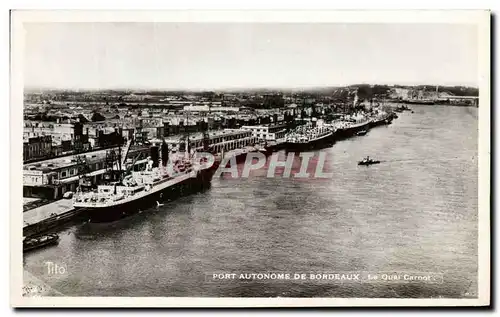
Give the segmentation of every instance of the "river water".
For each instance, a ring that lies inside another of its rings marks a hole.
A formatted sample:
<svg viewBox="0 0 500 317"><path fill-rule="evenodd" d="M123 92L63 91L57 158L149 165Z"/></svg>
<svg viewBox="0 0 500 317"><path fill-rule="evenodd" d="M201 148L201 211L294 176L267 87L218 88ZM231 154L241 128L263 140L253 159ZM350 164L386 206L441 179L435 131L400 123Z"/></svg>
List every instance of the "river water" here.
<svg viewBox="0 0 500 317"><path fill-rule="evenodd" d="M248 297L365 297L460 298L477 296L477 190L477 134L478 114L476 108L436 106L414 106L415 113L404 112L391 125L374 128L365 135L338 142L323 151L326 156L325 171L332 173L332 177L300 179L277 177L267 178L265 169L254 171L249 178L214 177L211 189L153 208L112 228L92 228L85 225L71 226L62 231L60 245L29 253L24 258L24 270L51 286L58 294L69 296L167 296ZM376 273L429 272L442 277L441 283L389 281L368 282L321 280L212 280L212 273L270 273L300 273L361 272ZM357 160L367 155L382 160L381 164L366 167L356 165ZM64 268L58 272L49 272L47 261ZM300 159L295 157L294 165L300 164Z"/></svg>

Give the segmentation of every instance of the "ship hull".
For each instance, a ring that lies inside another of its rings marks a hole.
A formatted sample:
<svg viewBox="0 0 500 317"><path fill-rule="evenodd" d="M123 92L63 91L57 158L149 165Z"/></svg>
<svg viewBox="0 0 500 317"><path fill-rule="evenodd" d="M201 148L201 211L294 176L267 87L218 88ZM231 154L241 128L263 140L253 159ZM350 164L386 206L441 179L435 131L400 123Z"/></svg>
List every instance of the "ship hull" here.
<svg viewBox="0 0 500 317"><path fill-rule="evenodd" d="M364 124L362 124L355 126L347 128L341 128L337 129L334 135L335 139L339 140L351 137L355 135L359 132L364 130L368 130L371 122L367 122Z"/></svg>
<svg viewBox="0 0 500 317"><path fill-rule="evenodd" d="M184 196L210 188L210 183L215 170L211 169L207 169L199 172L197 177L188 178L185 180L176 184L137 199L119 205L106 207L96 208L89 207L85 208L85 213L89 223L110 223L115 222L142 212L149 208L156 206L159 203L171 201Z"/></svg>
<svg viewBox="0 0 500 317"><path fill-rule="evenodd" d="M358 165L363 166L368 166L373 165L380 164L380 161L375 161L371 162L359 162Z"/></svg>
<svg viewBox="0 0 500 317"><path fill-rule="evenodd" d="M299 152L308 151L330 146L334 144L333 132L320 138L311 141L306 143L302 142L285 142L283 147L286 148L286 152Z"/></svg>
<svg viewBox="0 0 500 317"><path fill-rule="evenodd" d="M370 128L376 127L378 126L390 124L392 121L392 116L389 116L383 119L375 120L374 119L371 123L370 121Z"/></svg>
<svg viewBox="0 0 500 317"><path fill-rule="evenodd" d="M424 100L404 100L403 103L408 104L425 105L432 105L436 104L436 101Z"/></svg>
<svg viewBox="0 0 500 317"><path fill-rule="evenodd" d="M283 149L286 148L286 143L284 142L280 142L272 145L269 145L265 147L266 153L270 154L268 155L272 154L272 153Z"/></svg>

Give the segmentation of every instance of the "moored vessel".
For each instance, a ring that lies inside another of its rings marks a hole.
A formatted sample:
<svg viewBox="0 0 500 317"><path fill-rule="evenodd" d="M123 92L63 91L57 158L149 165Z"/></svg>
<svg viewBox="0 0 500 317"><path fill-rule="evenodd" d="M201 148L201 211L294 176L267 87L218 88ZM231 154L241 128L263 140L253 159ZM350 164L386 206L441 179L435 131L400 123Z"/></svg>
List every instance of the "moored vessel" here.
<svg viewBox="0 0 500 317"><path fill-rule="evenodd" d="M340 139L351 137L355 135L361 131L368 131L369 128L372 121L365 118L360 119L362 120L356 121L343 121L334 123L336 127L335 134L335 138Z"/></svg>
<svg viewBox="0 0 500 317"><path fill-rule="evenodd" d="M304 151L313 149L332 144L333 142L333 137L334 130L330 127L322 126L318 126L314 127L310 125L304 125L298 127L287 134L286 133L284 145L288 151Z"/></svg>
<svg viewBox="0 0 500 317"><path fill-rule="evenodd" d="M110 179L106 184L102 184L88 191L84 191L81 187L73 196L73 205L75 209L83 209L90 223L104 223L113 222L143 211L163 201L171 200L190 193L208 188L214 173L213 162L209 162L205 159L195 159L196 151L190 151L189 144L189 138L186 142L185 153L169 152L167 144L160 152L157 147L149 159L144 170L132 171L134 163L124 168L125 158L121 158L112 167L118 165L118 170L110 171ZM127 155L127 150L124 150L124 157Z"/></svg>
<svg viewBox="0 0 500 317"><path fill-rule="evenodd" d="M125 177L120 181L105 185L99 185L96 191L88 192L77 192L74 196L74 208L85 208L90 223L112 222L140 212L158 203L176 198L209 186L214 171L207 166L195 165L189 160L181 160L174 163L172 171L168 171L168 167L153 167L151 160L148 164L146 170L133 172Z"/></svg>
<svg viewBox="0 0 500 317"><path fill-rule="evenodd" d="M431 105L436 104L436 100L428 99L405 99L407 100L403 100L403 102L409 104L426 105ZM407 109L400 109L403 110L409 110Z"/></svg>
<svg viewBox="0 0 500 317"><path fill-rule="evenodd" d="M396 115L395 113L389 114L391 113L383 113L378 115L372 119L369 125L370 127L374 127L382 125L384 125L392 123L392 120L398 117Z"/></svg>
<svg viewBox="0 0 500 317"><path fill-rule="evenodd" d="M54 245L58 243L60 237L56 234L48 234L50 235L45 235L40 237L32 238L24 238L23 243L23 252L27 252L33 250L45 247L50 245Z"/></svg>

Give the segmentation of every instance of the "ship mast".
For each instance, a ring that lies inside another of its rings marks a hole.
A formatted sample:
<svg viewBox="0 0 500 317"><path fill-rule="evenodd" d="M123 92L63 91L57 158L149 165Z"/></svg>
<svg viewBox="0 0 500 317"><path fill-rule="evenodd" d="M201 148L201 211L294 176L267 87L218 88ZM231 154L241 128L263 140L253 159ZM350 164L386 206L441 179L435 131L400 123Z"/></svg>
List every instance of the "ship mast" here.
<svg viewBox="0 0 500 317"><path fill-rule="evenodd" d="M190 155L190 149L189 144L190 146L189 135L189 127L188 129L189 123L189 111L187 111L186 114L186 123L185 127L187 128L186 140L185 149L185 158L188 159Z"/></svg>
<svg viewBox="0 0 500 317"><path fill-rule="evenodd" d="M118 155L117 159L118 163L118 168L119 178L121 181L122 177L122 151L121 144L119 144L118 151Z"/></svg>
<svg viewBox="0 0 500 317"><path fill-rule="evenodd" d="M224 150L225 146L224 142L225 142L224 138L222 135L221 142L222 140L221 144L222 142L221 155L221 161L225 160L224 159Z"/></svg>
<svg viewBox="0 0 500 317"><path fill-rule="evenodd" d="M203 140L203 149L206 153L209 149L209 145L210 147L209 141L208 122L208 118L204 117L202 122Z"/></svg>

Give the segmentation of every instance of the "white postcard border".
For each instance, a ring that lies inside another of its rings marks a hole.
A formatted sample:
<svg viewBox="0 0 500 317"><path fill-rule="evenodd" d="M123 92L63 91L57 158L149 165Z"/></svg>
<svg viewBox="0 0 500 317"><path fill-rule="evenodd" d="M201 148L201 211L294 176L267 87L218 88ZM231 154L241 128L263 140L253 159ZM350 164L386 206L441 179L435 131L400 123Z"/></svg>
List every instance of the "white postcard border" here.
<svg viewBox="0 0 500 317"><path fill-rule="evenodd" d="M11 12L11 53L10 144L10 237L11 305L15 307L274 307L395 306L482 306L490 304L490 67L490 12L486 10L434 10L390 11L352 11L348 10L332 11L85 11L68 10L48 11L22 10ZM478 299L384 299L362 298L201 298L179 297L23 297L21 293L23 275L22 260L22 213L18 212L22 209L22 149L20 141L22 137L23 79L23 68L24 36L23 23L30 22L112 22L225 22L280 23L291 22L316 23L465 23L478 25L479 39L479 88L480 92L479 119L479 154L478 251Z"/></svg>

